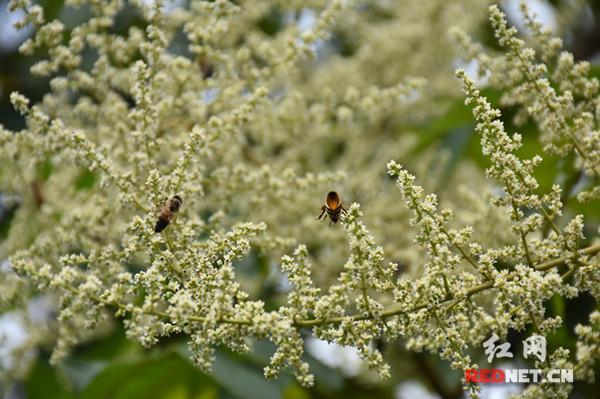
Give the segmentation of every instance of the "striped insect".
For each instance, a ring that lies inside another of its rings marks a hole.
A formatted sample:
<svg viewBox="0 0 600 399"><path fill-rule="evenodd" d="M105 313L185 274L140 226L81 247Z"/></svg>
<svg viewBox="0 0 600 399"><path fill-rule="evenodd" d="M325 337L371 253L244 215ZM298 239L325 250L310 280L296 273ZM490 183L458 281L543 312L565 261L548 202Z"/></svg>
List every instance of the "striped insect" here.
<svg viewBox="0 0 600 399"><path fill-rule="evenodd" d="M322 217L325 221L329 216L330 222L329 224L330 226L332 221L334 224L338 222L341 214L343 213L346 214L346 210L343 206L341 197L336 191L331 191L327 194L325 204L321 208L321 214L317 218L317 220L321 220ZM325 217L325 212L327 214Z"/></svg>
<svg viewBox="0 0 600 399"><path fill-rule="evenodd" d="M160 211L154 230L157 233L163 231L169 224L173 218L175 213L178 212L182 204L182 198L178 195L176 195L171 198L166 200L165 201Z"/></svg>

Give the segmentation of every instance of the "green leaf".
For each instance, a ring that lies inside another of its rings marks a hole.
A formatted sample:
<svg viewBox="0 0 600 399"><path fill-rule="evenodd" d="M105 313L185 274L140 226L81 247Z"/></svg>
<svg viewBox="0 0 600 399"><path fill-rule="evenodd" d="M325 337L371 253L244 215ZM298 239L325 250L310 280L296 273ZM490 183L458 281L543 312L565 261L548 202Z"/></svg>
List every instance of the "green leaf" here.
<svg viewBox="0 0 600 399"><path fill-rule="evenodd" d="M69 392L63 383L61 383L61 379L57 370L51 367L46 360L40 358L39 357L24 383L25 390L28 398L62 399L73 398L73 394Z"/></svg>
<svg viewBox="0 0 600 399"><path fill-rule="evenodd" d="M214 390L216 385L211 380L177 354L172 352L156 358L144 359L139 361L114 364L107 367L77 396L83 399L99 399L110 398L115 399L188 397L197 396L207 389Z"/></svg>
<svg viewBox="0 0 600 399"><path fill-rule="evenodd" d="M79 359L86 361L128 361L137 360L143 353L145 349L141 345L134 341L127 339L124 330L119 324L111 333L105 336L99 337L92 341L78 346L75 356Z"/></svg>
<svg viewBox="0 0 600 399"><path fill-rule="evenodd" d="M71 383L71 384L75 391L79 391L89 384L91 380L107 366L107 363L100 361L91 362L71 358L73 359L68 359L62 367L62 370Z"/></svg>
<svg viewBox="0 0 600 399"><path fill-rule="evenodd" d="M44 10L44 15L46 18L46 20L52 20L58 17L58 13L59 14L64 5L64 0L48 0L40 2Z"/></svg>
<svg viewBox="0 0 600 399"><path fill-rule="evenodd" d="M83 170L75 180L75 190L87 190L93 187L97 180L97 175L94 173L87 170Z"/></svg>
<svg viewBox="0 0 600 399"><path fill-rule="evenodd" d="M553 332L547 337L549 341L550 347L555 348L560 346L572 350L574 349L574 345L573 337L569 333L565 322L563 323L560 328ZM564 321L566 314L566 300L559 295L554 295L550 300L547 307L551 309L551 315L560 316Z"/></svg>
<svg viewBox="0 0 600 399"><path fill-rule="evenodd" d="M50 160L46 160L46 161L38 163L36 166L36 173L40 180L45 181L46 181L52 172L54 168L53 164Z"/></svg>
<svg viewBox="0 0 600 399"><path fill-rule="evenodd" d="M309 393L307 391L297 384L290 384L290 386L285 390L284 394L284 398L287 399L309 399L310 397Z"/></svg>
<svg viewBox="0 0 600 399"><path fill-rule="evenodd" d="M237 361L234 361L221 353L217 353L215 361L213 365L212 377L225 389L236 398L245 399L274 399L281 398L282 396L274 383L265 380L263 374L248 367Z"/></svg>
<svg viewBox="0 0 600 399"><path fill-rule="evenodd" d="M600 64L592 64L590 70L590 76L593 77L600 79Z"/></svg>
<svg viewBox="0 0 600 399"><path fill-rule="evenodd" d="M268 13L258 20L257 24L261 30L269 36L273 36L282 29L283 25L283 15L279 7L275 6L270 9Z"/></svg>

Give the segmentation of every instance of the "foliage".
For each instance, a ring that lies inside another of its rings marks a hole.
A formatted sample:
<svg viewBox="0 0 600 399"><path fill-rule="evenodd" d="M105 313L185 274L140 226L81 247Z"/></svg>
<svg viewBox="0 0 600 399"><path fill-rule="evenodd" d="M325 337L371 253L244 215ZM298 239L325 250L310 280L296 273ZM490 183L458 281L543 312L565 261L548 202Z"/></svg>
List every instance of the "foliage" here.
<svg viewBox="0 0 600 399"><path fill-rule="evenodd" d="M16 0L10 6L25 12L20 27L35 26L36 34L21 45L20 52L40 58L30 72L50 80L50 91L37 103L14 91L10 101L27 122L23 130L0 129L0 191L13 213L0 248L10 261L0 280L3 309L20 313L31 332L5 373L8 379L28 373L35 348L53 347L50 362L91 384L79 388L84 397L106 397L124 373L136 384L135 370L142 363L151 377L180 380L193 373L184 357L215 377L201 382L215 390L227 358L218 348L251 356L266 339L273 345L263 376L273 379L289 369L302 387L314 386L317 366L304 351L306 335L356 349L368 368L382 378L390 378L393 370L376 343L403 341L409 351L434 353L460 371L482 364L477 351L493 332L505 340L512 331L532 330L549 337L564 328L563 316L549 312L547 303L589 295L598 303L600 282L597 202L600 196L600 87L587 62L576 62L523 5L529 40L525 42L497 6L478 1L409 1L397 8L385 2L194 1L180 7L158 1L67 1L65 6L82 16L74 27L44 15L42 6ZM171 338L185 337L189 347L147 358L141 355L109 368L99 363L75 375L74 352L121 326L127 337L150 349ZM575 328L578 338L570 350L557 346L541 369L574 368L576 378L592 382L599 349L598 310ZM342 194L347 213L331 228L314 220L325 194L333 188ZM183 197L182 207L162 234L153 231L164 198ZM521 397L568 397L572 385L532 384ZM460 68L452 75L458 54L476 61L490 88L482 88ZM39 297L47 298L57 317L42 321L31 320L26 304ZM474 43L471 39L488 12L497 46ZM262 379L249 378L263 398L275 395ZM320 12L308 30L301 26L308 10ZM458 87L460 83L474 118L465 113ZM447 149L430 145L448 133ZM227 367L243 378L249 372L239 365ZM245 395L243 388L229 385L231 395ZM479 387L465 384L464 389L476 398ZM275 284L268 293L267 282L285 280L288 286ZM53 373L38 363L32 373ZM523 128L523 134L509 132L506 126ZM179 388L193 395L198 385ZM509 109L514 117L508 120L499 108ZM479 141L477 155L467 148Z"/></svg>

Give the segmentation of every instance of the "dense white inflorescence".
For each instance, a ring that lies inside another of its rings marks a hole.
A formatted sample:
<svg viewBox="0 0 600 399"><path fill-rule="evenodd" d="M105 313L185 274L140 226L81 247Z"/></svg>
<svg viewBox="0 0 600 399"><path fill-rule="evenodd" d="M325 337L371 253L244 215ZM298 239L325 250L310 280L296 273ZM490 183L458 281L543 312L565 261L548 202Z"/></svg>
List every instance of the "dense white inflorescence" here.
<svg viewBox="0 0 600 399"><path fill-rule="evenodd" d="M0 272L0 297L3 309L24 308L31 297L45 293L56 299L57 316L47 333L31 333L22 354L54 336L52 361L58 363L94 331L108 325L113 315L123 320L127 336L148 348L174 333L188 336L191 357L198 367L209 372L218 345L243 353L252 350L252 340L269 339L277 348L264 372L270 378L289 367L301 384L311 386L315 381L303 357L305 330L321 339L356 348L368 367L389 378L391 369L374 342L404 340L409 350L435 352L459 371L477 366L470 352L493 333L505 339L509 330L533 325L539 334L549 334L562 324L560 318L548 317L543 303L555 295L573 298L585 290L600 301L600 245L584 235L585 216L564 212L565 189L557 184L543 193L535 175L544 154L522 157L522 135L507 132L500 113L461 68L457 71L468 105L472 106L481 150L489 165L484 175L466 161L451 178L444 174L445 160L437 154L413 151L418 145L409 125L443 114L442 98L457 94L452 41L456 38L502 92L502 104L518 108L517 119L534 119L546 152L567 158L590 181L577 200L596 200L600 192L599 80L589 77L589 63L579 63L523 8L534 46L530 48L495 5L488 10L501 53L470 42L469 34L485 14L487 2L407 1L401 8L338 0L329 2L195 1L187 8L165 8L161 1L67 1L68 7L84 7L88 17L71 29L58 20L46 21L41 8L22 0L10 4L26 13L19 26L34 25L37 33L20 47L24 54L48 53L30 71L50 79L50 92L35 105L18 92L10 95L15 109L26 119L27 129L15 132L0 128L0 192L18 204L7 239L0 244L0 253L11 265ZM592 379L599 346L598 312L593 312L588 326L577 326L577 353L559 347L540 368L575 368L575 378ZM257 284L239 279L237 265L257 257L277 266L291 286L272 310L256 294ZM324 194L338 186L347 208L339 227L314 222ZM162 234L153 232L159 208L173 194L183 197L183 204ZM289 23L270 36L257 29L257 21L274 8L289 14ZM539 384L524 391L523 397L567 397L570 385ZM115 33L116 19L125 7L133 8L146 25ZM356 47L344 58L330 48L332 34ZM310 8L320 14L303 30L293 16ZM373 23L370 14L387 14L381 23ZM93 183L79 185L83 175ZM478 387L466 386L474 397Z"/></svg>

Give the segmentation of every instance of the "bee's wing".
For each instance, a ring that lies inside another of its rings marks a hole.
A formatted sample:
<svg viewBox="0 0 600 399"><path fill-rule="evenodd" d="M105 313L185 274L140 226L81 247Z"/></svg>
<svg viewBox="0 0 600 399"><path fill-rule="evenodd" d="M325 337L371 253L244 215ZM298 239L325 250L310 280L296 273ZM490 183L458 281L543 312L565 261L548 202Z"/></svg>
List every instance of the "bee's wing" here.
<svg viewBox="0 0 600 399"><path fill-rule="evenodd" d="M156 217L159 217L163 211L164 208L167 203L168 199L169 198L165 198L162 202L155 207L155 211L154 212Z"/></svg>

